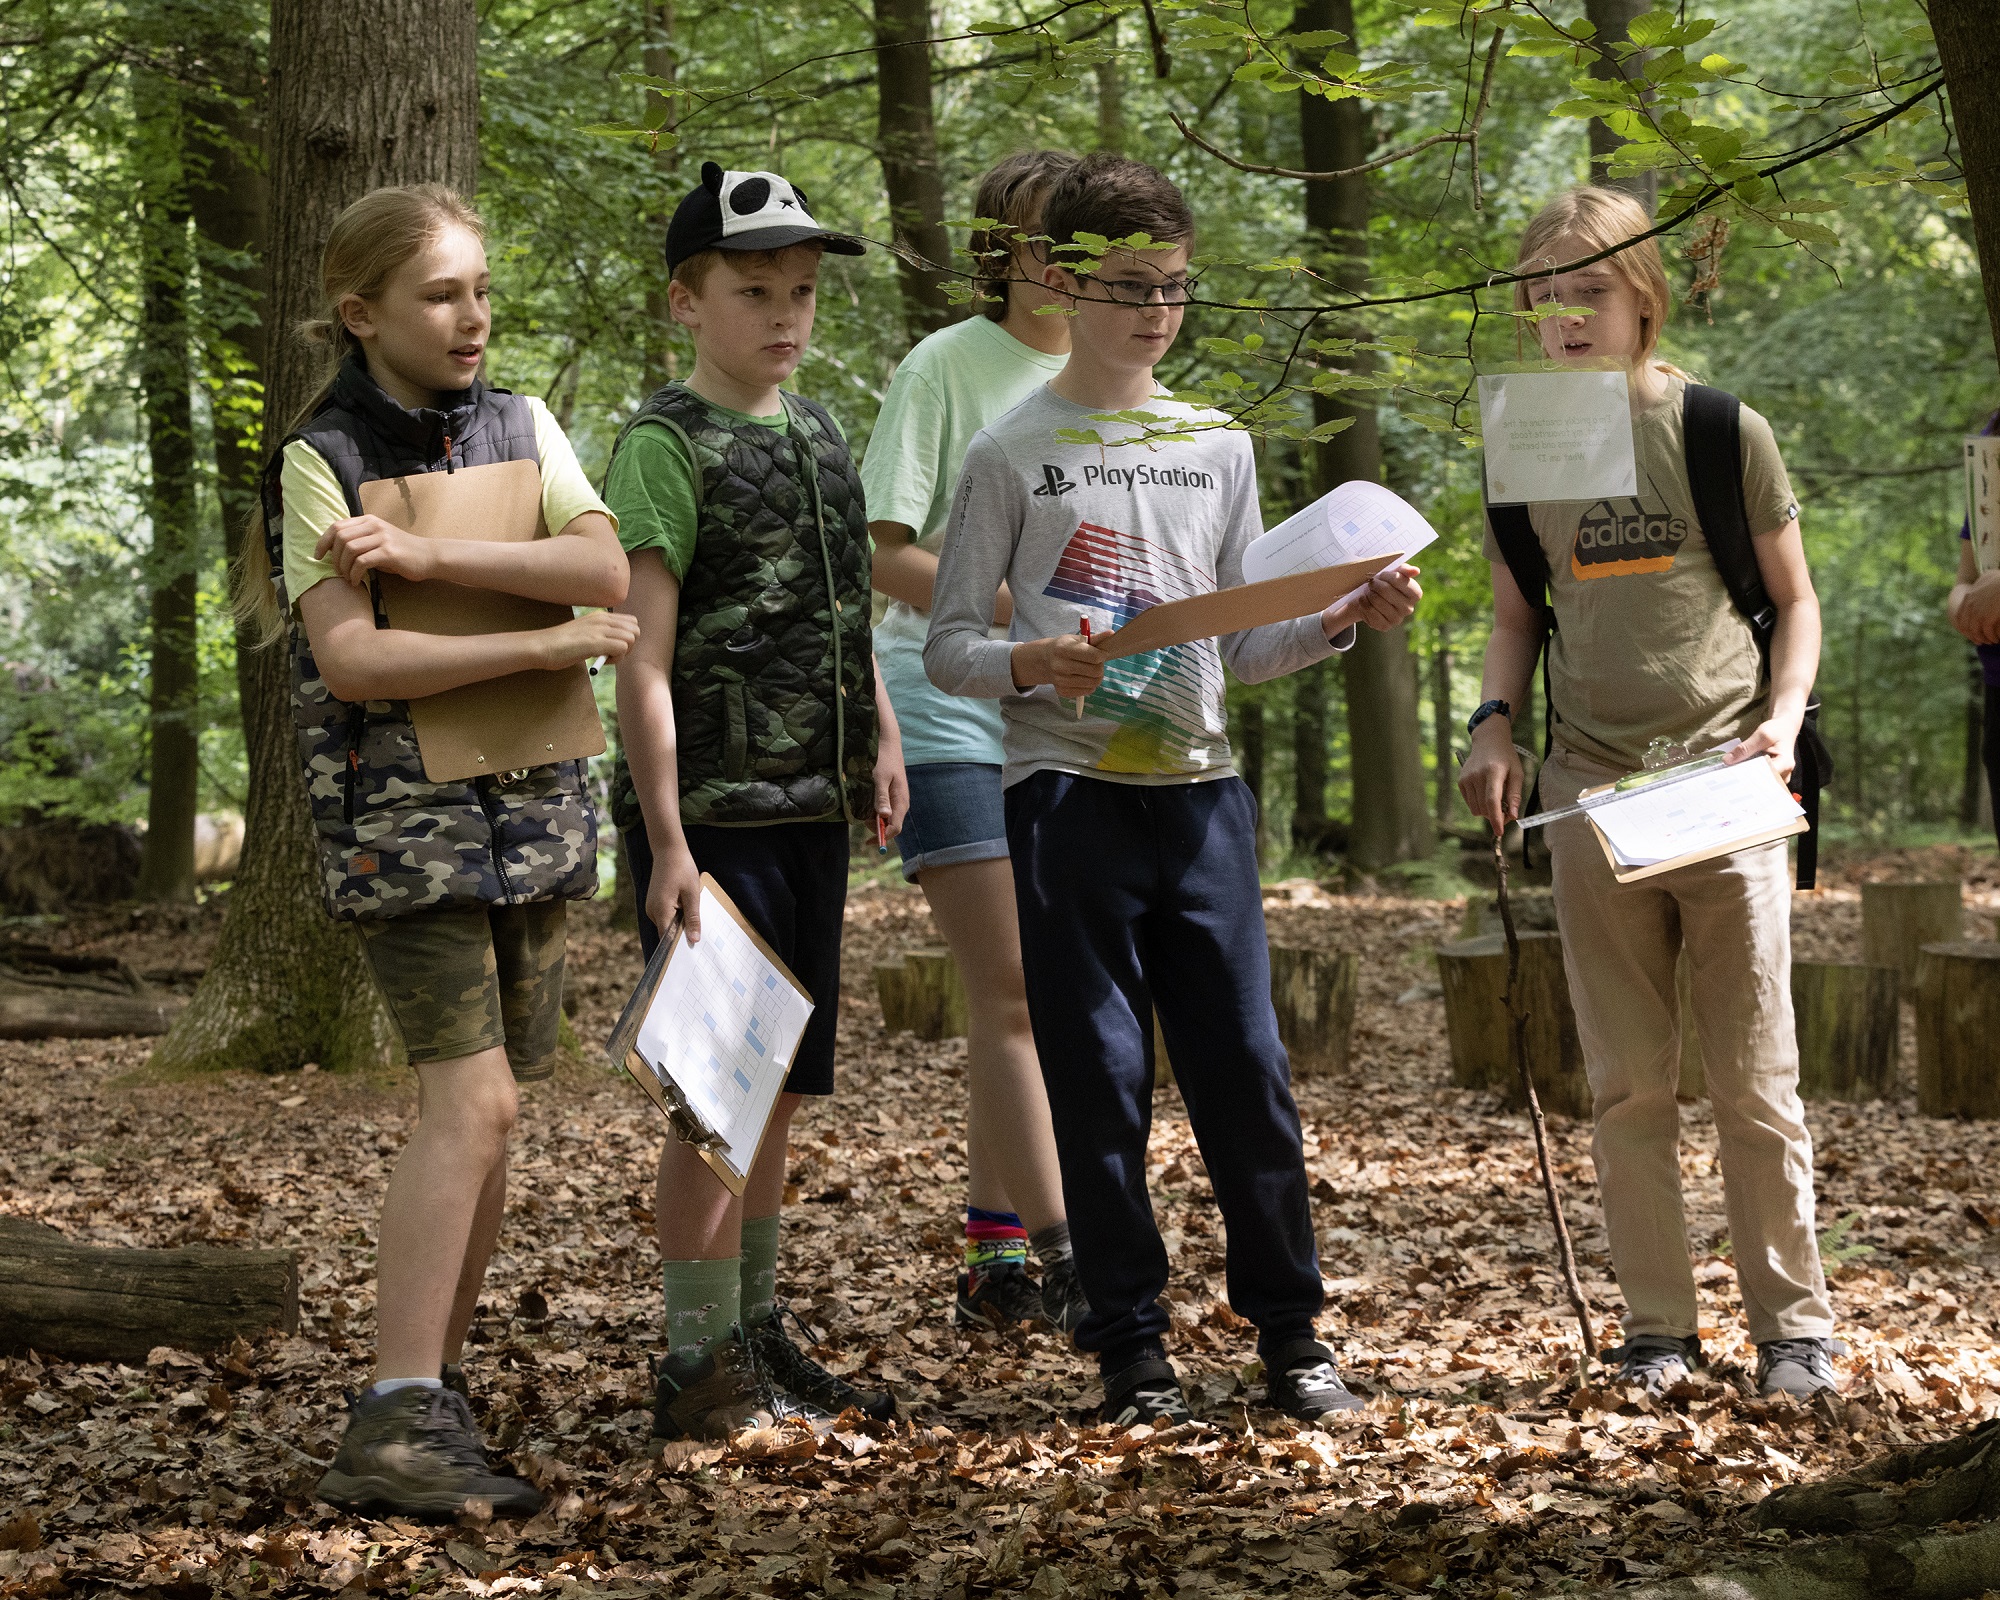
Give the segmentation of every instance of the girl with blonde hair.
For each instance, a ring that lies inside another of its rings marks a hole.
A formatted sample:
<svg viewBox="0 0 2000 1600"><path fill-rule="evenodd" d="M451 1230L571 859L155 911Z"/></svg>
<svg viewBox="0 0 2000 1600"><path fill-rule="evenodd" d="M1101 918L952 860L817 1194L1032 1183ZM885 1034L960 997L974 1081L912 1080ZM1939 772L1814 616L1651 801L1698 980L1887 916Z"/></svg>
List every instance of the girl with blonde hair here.
<svg viewBox="0 0 2000 1600"><path fill-rule="evenodd" d="M443 784L427 781L407 702L472 683L624 654L638 631L630 617L596 613L537 630L449 637L394 628L378 603L376 576L489 589L569 606L612 606L625 596L628 572L613 523L546 407L479 381L491 325L484 235L477 214L451 190L429 185L376 190L347 208L332 226L322 262L326 317L301 331L329 348L330 376L271 457L240 603L289 646L294 720L329 915L354 926L419 1079L418 1123L390 1178L378 1235L375 1378L353 1402L345 1436L318 1493L333 1505L414 1515L531 1514L541 1503L533 1488L488 1462L457 1363L500 1226L518 1082L552 1073L561 1013L565 901L595 893L595 822L579 761ZM360 488L371 480L525 460L537 463L546 536L527 543L418 538L362 510Z"/></svg>
<svg viewBox="0 0 2000 1600"><path fill-rule="evenodd" d="M1728 395L1696 385L1656 355L1671 300L1657 243L1644 207L1621 191L1580 187L1550 201L1524 231L1514 300L1556 362L1621 366L1628 375L1638 495L1486 508L1495 613L1460 791L1497 832L1521 814L1523 773L1511 726L1546 640L1552 750L1538 785L1549 810L1641 767L1660 742L1697 752L1739 738L1731 761L1767 759L1792 776L1817 664L1821 628L1792 491L1768 423ZM1803 1396L1834 1387L1832 1320L1816 1243L1811 1145L1797 1091L1798 1059L1789 987L1789 881L1783 840L1620 885L1585 819L1547 826L1566 968L1594 1103L1594 1152L1616 1278L1626 1300L1625 1345L1609 1354L1622 1380L1664 1392L1700 1363L1697 1307L1679 1179L1677 960L1684 948L1693 968L1692 1003L1719 1140L1730 1236L1762 1393Z"/></svg>

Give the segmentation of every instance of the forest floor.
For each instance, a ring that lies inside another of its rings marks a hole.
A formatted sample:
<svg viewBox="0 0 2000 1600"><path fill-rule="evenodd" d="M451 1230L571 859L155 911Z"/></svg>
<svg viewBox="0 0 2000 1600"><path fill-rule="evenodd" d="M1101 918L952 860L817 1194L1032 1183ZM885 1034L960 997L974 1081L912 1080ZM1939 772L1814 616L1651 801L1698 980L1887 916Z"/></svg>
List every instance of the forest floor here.
<svg viewBox="0 0 2000 1600"><path fill-rule="evenodd" d="M898 1425L844 1424L820 1440L779 1433L648 1460L648 1353L659 1346L659 1289L650 1211L659 1118L632 1084L584 1060L524 1093L508 1214L467 1366L489 1433L549 1495L532 1522L436 1527L335 1515L311 1498L343 1423L343 1390L365 1382L372 1330L372 1235L381 1189L416 1109L408 1075L238 1074L190 1083L147 1081L145 1040L0 1043L0 1210L53 1224L74 1240L157 1246L220 1240L300 1252L302 1327L209 1359L158 1349L143 1368L0 1359L0 1596L414 1593L909 1596L1298 1593L1511 1595L1711 1568L1775 1542L1738 1514L1771 1489L2000 1413L2000 1126L1918 1117L1907 1037L1900 1094L1884 1104L1811 1106L1823 1229L1842 1219L1832 1284L1848 1356L1841 1399L1807 1408L1747 1399L1745 1339L1706 1104L1687 1106L1683 1168L1711 1370L1666 1402L1574 1383L1578 1336L1555 1277L1526 1124L1487 1094L1452 1088L1431 949L1458 929L1464 903L1335 893L1302 881L1267 892L1274 937L1362 953L1362 1001L1352 1071L1298 1084L1329 1305L1322 1327L1368 1409L1333 1427L1307 1430L1261 1407L1250 1332L1223 1302L1220 1227L1175 1091L1159 1092L1150 1174L1173 1267L1174 1352L1202 1420L1160 1435L1095 1426L1093 1366L1050 1335L966 1335L950 1324L962 1191L963 1045L885 1036L869 981L872 962L935 938L916 892L870 885L851 899L838 1093L795 1123L781 1290L825 1339L829 1366L870 1371L900 1395ZM1971 936L1992 937L2000 886L1994 855L1944 848L1839 859L1795 909L1799 953L1859 959L1859 878L1966 876ZM202 912L83 914L41 936L193 978L219 919ZM570 967L576 1033L595 1049L637 973L636 944L593 904L573 919ZM1608 1331L1615 1307L1583 1124L1556 1120L1553 1131L1589 1292Z"/></svg>

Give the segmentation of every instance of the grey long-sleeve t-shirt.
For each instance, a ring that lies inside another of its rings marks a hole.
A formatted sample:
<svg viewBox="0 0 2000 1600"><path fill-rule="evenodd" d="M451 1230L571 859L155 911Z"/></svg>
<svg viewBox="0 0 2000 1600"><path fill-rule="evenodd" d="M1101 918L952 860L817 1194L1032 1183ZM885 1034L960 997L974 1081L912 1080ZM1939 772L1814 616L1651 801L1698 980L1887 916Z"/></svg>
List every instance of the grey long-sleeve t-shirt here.
<svg viewBox="0 0 2000 1600"><path fill-rule="evenodd" d="M1135 425L1090 423L1091 410L1055 395L1045 384L974 438L964 461L936 583L923 664L932 682L949 693L999 699L1004 721L1004 786L1048 769L1131 783L1185 783L1231 774L1222 662L1246 682L1260 682L1298 670L1352 644L1352 629L1330 644L1316 615L1115 660L1078 719L1074 700L1059 700L1052 686L1016 690L1009 662L1013 643L1077 632L1081 617L1102 637L1153 605L1242 584L1243 550L1262 530L1251 445L1244 434L1216 427L1173 442L1082 444L1059 441L1059 430L1093 430L1112 440L1139 432ZM996 592L1004 579L1015 606L1006 640L990 637ZM1222 418L1161 399L1145 407L1151 415L1214 423Z"/></svg>

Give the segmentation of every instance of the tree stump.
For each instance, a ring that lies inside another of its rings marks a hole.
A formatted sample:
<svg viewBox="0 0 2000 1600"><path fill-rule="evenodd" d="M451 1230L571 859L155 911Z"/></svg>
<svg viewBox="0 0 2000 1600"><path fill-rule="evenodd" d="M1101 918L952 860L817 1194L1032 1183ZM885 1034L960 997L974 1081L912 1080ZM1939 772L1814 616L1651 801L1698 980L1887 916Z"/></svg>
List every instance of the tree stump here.
<svg viewBox="0 0 2000 1600"><path fill-rule="evenodd" d="M1918 1106L1921 1113L1933 1116L2000 1117L2000 962L2000 943L1947 942L1927 944L1921 948L1917 970L1916 1011Z"/></svg>
<svg viewBox="0 0 2000 1600"><path fill-rule="evenodd" d="M1869 966L1893 966L1899 969L1901 994L1905 998L1914 998L1919 951L1924 944L1957 941L1964 937L1964 916L1961 884L1956 882L1868 883L1863 885L1863 960Z"/></svg>
<svg viewBox="0 0 2000 1600"><path fill-rule="evenodd" d="M1455 1085L1499 1090L1512 1106L1524 1103L1513 1055L1511 1018L1506 1004L1507 956L1504 934L1494 933L1441 946L1436 953L1445 1006ZM1528 1015L1525 1044L1535 1087L1544 1109L1557 1115L1588 1116L1591 1101L1557 932L1521 932L1521 1001Z"/></svg>
<svg viewBox="0 0 2000 1600"><path fill-rule="evenodd" d="M1684 947L1677 960L1676 971L1680 1036L1680 1053L1679 1074L1676 1093L1679 1100L1694 1101L1704 1096L1706 1091L1704 1058L1693 1016L1691 962Z"/></svg>
<svg viewBox="0 0 2000 1600"><path fill-rule="evenodd" d="M947 949L928 948L907 952L900 962L875 965L874 977L887 1031L908 1031L926 1041L965 1036L969 1024L966 997L954 960Z"/></svg>
<svg viewBox="0 0 2000 1600"><path fill-rule="evenodd" d="M50 1228L23 1219L0 1217L0 1348L17 1355L29 1349L66 1359L143 1365L150 1350L162 1345L198 1352L225 1348L239 1336L254 1336L272 1328L291 1334L298 1329L298 1272L295 1252L287 1250L244 1250L207 1246L157 1250L77 1245Z"/></svg>
<svg viewBox="0 0 2000 1600"><path fill-rule="evenodd" d="M1886 1097L1893 1090L1900 1021L1898 998L1900 975L1895 967L1857 964L1793 960L1791 986L1800 1059L1800 1093L1807 1099L1862 1101Z"/></svg>
<svg viewBox="0 0 2000 1600"><path fill-rule="evenodd" d="M1280 1036L1289 1055L1294 1076L1305 1077L1344 1071L1349 1063L1358 989L1359 958L1354 952L1299 949L1273 945L1270 950L1272 995Z"/></svg>

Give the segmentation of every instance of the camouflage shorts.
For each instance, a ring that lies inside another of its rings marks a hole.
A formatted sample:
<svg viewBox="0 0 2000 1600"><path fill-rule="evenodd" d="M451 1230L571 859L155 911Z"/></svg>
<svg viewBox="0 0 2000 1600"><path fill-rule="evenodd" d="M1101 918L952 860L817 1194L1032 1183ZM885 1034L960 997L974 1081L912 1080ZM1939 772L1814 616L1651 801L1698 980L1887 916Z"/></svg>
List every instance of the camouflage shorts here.
<svg viewBox="0 0 2000 1600"><path fill-rule="evenodd" d="M517 1082L550 1077L558 1048L565 949L565 901L554 900L509 907L453 907L359 922L365 952L413 1064L452 1060L504 1045Z"/></svg>

